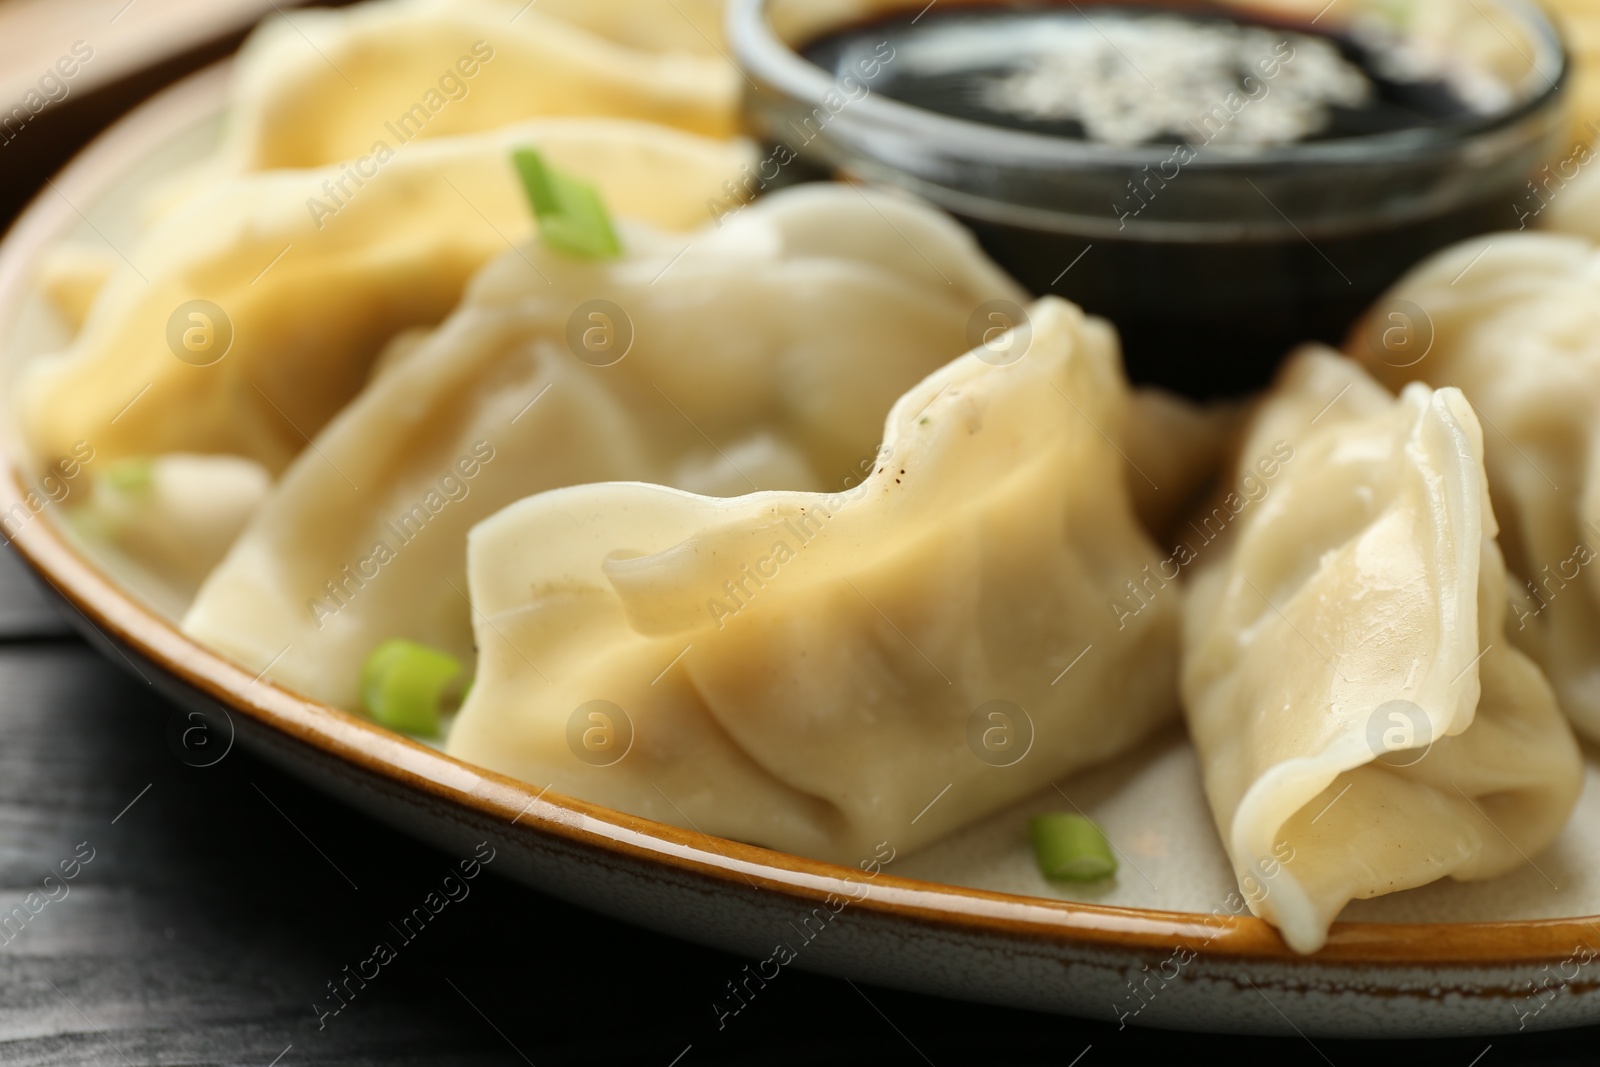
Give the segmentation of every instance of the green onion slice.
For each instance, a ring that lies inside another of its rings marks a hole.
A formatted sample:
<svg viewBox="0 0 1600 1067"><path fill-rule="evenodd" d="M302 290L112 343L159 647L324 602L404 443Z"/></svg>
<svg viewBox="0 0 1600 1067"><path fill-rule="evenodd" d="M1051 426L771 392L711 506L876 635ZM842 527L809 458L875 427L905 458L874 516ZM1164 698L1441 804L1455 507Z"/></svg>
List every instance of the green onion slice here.
<svg viewBox="0 0 1600 1067"><path fill-rule="evenodd" d="M1076 882L1091 882L1108 878L1116 872L1118 864L1107 838L1096 824L1081 815L1064 813L1049 813L1029 819L1029 830L1036 859L1044 876L1052 880Z"/></svg>
<svg viewBox="0 0 1600 1067"><path fill-rule="evenodd" d="M140 495L149 490L153 484L154 476L152 460L143 458L134 458L117 461L105 471L104 480L111 488L127 495Z"/></svg>
<svg viewBox="0 0 1600 1067"><path fill-rule="evenodd" d="M367 713L380 724L397 731L425 737L438 736L442 699L449 684L462 670L461 662L446 653L410 640L392 639L380 645L368 658L363 666L361 688L363 705Z"/></svg>
<svg viewBox="0 0 1600 1067"><path fill-rule="evenodd" d="M551 167L536 149L522 148L514 151L512 157L538 222L541 240L554 250L577 258L598 260L616 258L622 254L622 246L600 194L594 186Z"/></svg>

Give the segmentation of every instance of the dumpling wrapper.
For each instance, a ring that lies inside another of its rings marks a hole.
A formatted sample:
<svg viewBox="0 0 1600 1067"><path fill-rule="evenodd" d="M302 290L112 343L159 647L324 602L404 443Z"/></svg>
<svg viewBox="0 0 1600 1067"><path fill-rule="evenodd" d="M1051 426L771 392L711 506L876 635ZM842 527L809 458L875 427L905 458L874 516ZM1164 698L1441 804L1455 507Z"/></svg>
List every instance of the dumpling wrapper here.
<svg viewBox="0 0 1600 1067"><path fill-rule="evenodd" d="M357 708L361 663L385 639L405 636L470 660L474 648L466 586L466 534L475 523L531 493L584 482L640 479L728 497L763 489L836 489L858 481L873 462L885 412L905 389L967 349L968 320L980 303L1024 297L948 216L910 199L833 184L813 184L777 193L690 236L626 228L622 260L593 264L564 258L535 242L496 261L475 280L461 308L429 338L402 337L372 382L286 473L269 503L205 586L184 624L187 633L295 691L338 707ZM607 367L583 362L581 333L608 331L619 349L629 321L633 340L624 357ZM584 312L579 308L599 298L624 312Z"/></svg>
<svg viewBox="0 0 1600 1067"><path fill-rule="evenodd" d="M236 67L230 133L220 156L226 166L246 170L321 166L367 155L379 139L395 149L412 140L485 131L544 116L612 117L654 122L713 137L733 137L738 131L739 73L675 6L680 0L558 4L556 12L521 0L378 0L341 9L301 9L264 22L243 47ZM704 23L710 13L704 1L690 5Z"/></svg>
<svg viewBox="0 0 1600 1067"><path fill-rule="evenodd" d="M1129 460L1128 479L1136 512L1147 530L1160 541L1179 520L1194 510L1222 468L1239 431L1243 409L1238 402L1213 402L1204 406L1156 387L1137 387L1130 401L1129 435L1123 447Z"/></svg>
<svg viewBox="0 0 1600 1067"><path fill-rule="evenodd" d="M1246 899L1301 954L1318 950L1344 904L1425 884L1446 876L1470 881L1498 876L1526 863L1555 837L1577 801L1582 774L1578 748L1538 667L1511 646L1505 635L1506 580L1488 500L1480 426L1458 390L1408 386L1398 401L1345 358L1312 349L1294 356L1256 415L1239 455L1240 472L1269 457L1281 465L1268 496L1243 508L1192 584L1184 625L1182 692L1209 802Z"/></svg>
<svg viewBox="0 0 1600 1067"><path fill-rule="evenodd" d="M271 477L261 465L238 457L173 454L142 460L128 460L96 476L87 495L71 497L67 514L68 526L86 545L93 558L149 604L169 618L179 619L210 571L219 563L271 490Z"/></svg>
<svg viewBox="0 0 1600 1067"><path fill-rule="evenodd" d="M1570 90L1568 106L1573 119L1574 137L1578 144L1600 140L1600 81L1600 7L1591 0L1546 0L1546 6L1553 11L1565 32L1569 58L1576 67Z"/></svg>
<svg viewBox="0 0 1600 1067"><path fill-rule="evenodd" d="M105 244L91 244L86 241L72 240L53 246L40 259L38 286L72 333L80 329L100 291L121 264L117 254Z"/></svg>
<svg viewBox="0 0 1600 1067"><path fill-rule="evenodd" d="M537 9L542 15L574 24L617 44L652 52L678 52L714 58L728 51L724 30L726 5L724 0L538 0ZM516 0L470 0L494 10L516 11Z"/></svg>
<svg viewBox="0 0 1600 1067"><path fill-rule="evenodd" d="M545 493L512 506L472 530L468 574L480 654L474 687L447 740L448 753L535 784L674 825L824 859L854 863L884 839L906 852L987 815L1056 779L1124 751L1173 715L1178 597L1163 597L1121 627L1106 605L1157 553L1134 519L1117 442L1123 439L1128 396L1112 328L1058 299L1034 304L1028 353L1005 367L967 354L915 386L892 407L877 467L861 486L836 494L767 492L724 501L642 484L587 485ZM631 732L631 744L615 765L596 766L578 756L590 728ZM609 721L588 719L597 700L616 705ZM991 729L1011 731L985 750L976 739ZM1015 709L989 719L993 701L1011 702Z"/></svg>
<svg viewBox="0 0 1600 1067"><path fill-rule="evenodd" d="M485 262L531 234L531 211L508 156L513 146L536 145L557 166L594 181L614 212L671 229L696 228L709 217L705 204L750 156L748 144L714 141L657 126L617 120L545 120L478 136L406 146L330 216L317 216L307 202L339 175L332 171L282 171L225 178L164 219L99 293L82 331L66 351L34 361L18 386L16 416L41 468L83 439L105 460L177 452L236 454L279 472L360 389L385 341L405 327L436 324L457 304L467 279ZM183 304L198 299L211 300L231 321L232 344L220 361L202 367L179 358L169 343L169 321Z"/></svg>
<svg viewBox="0 0 1600 1067"><path fill-rule="evenodd" d="M1536 221L1540 227L1560 233L1580 236L1600 242L1600 106L1597 106L1596 122L1589 131L1597 138L1593 145L1576 150L1576 155L1559 165L1568 169L1581 165L1583 169L1565 186L1555 190L1547 208L1541 211ZM1530 199L1524 210L1530 209L1535 201Z"/></svg>
<svg viewBox="0 0 1600 1067"><path fill-rule="evenodd" d="M1486 467L1508 567L1518 579L1511 601L1510 639L1539 662L1555 687L1562 707L1583 735L1600 740L1600 432L1600 248L1581 238L1538 233L1494 234L1450 249L1419 266L1376 304L1368 320L1353 332L1349 347L1380 379L1394 387L1414 379L1461 389L1485 424ZM1383 345L1384 331L1396 312L1416 318L1415 307L1425 316L1412 327L1417 346L1430 339L1431 346L1419 360L1416 350Z"/></svg>

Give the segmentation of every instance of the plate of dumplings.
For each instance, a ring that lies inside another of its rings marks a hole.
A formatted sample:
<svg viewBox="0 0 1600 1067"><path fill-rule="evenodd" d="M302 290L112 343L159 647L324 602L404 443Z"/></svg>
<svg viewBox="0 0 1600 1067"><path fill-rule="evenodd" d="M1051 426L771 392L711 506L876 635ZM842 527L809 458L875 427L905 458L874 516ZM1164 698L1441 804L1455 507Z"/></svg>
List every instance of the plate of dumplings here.
<svg viewBox="0 0 1600 1067"><path fill-rule="evenodd" d="M7 372L0 527L91 640L182 708L173 753L200 769L238 742L417 837L454 850L492 842L503 874L596 911L763 961L948 996L1160 1028L1337 1036L1490 1033L1600 1022L1600 497L1600 169L1581 174L1532 228L1477 237L1418 264L1352 328L1344 346L1302 345L1256 395L1207 405L1128 382L1117 327L1061 298L1024 292L948 214L910 194L822 179L729 199L763 159L739 131L741 78L720 52L720 3L377 0L270 20L231 61L178 84L117 123L43 191L0 247L0 327Z"/></svg>

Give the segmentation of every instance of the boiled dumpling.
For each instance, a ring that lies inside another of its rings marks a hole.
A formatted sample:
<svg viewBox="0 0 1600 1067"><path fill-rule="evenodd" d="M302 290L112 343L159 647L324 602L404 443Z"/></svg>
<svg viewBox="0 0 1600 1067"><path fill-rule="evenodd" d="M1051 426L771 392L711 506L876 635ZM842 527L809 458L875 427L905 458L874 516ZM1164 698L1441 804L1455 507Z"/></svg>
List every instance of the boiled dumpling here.
<svg viewBox="0 0 1600 1067"><path fill-rule="evenodd" d="M1600 242L1600 5L1591 0L1546 0L1566 30L1569 58L1575 68L1569 93L1569 109L1573 124L1572 144L1534 175L1517 211L1532 213L1531 224L1560 232L1578 234Z"/></svg>
<svg viewBox="0 0 1600 1067"><path fill-rule="evenodd" d="M1448 250L1416 269L1376 305L1368 321L1352 335L1351 349L1383 380L1395 386L1414 379L1461 389L1483 418L1489 483L1509 569L1517 578L1511 601L1510 639L1539 662L1554 685L1563 708L1583 734L1600 740L1600 565L1600 374L1600 249L1579 237L1529 233L1491 235Z"/></svg>
<svg viewBox="0 0 1600 1067"><path fill-rule="evenodd" d="M1572 157L1556 165L1558 169L1570 171L1582 167L1568 183L1546 194L1550 197L1548 208L1541 209L1536 221L1543 227L1557 232L1581 236L1600 242L1600 108L1597 108L1597 122L1592 129L1597 139L1593 145L1578 148Z"/></svg>
<svg viewBox="0 0 1600 1067"><path fill-rule="evenodd" d="M537 0L540 14L573 24L619 44L652 52L683 53L715 58L728 50L724 34L725 0ZM469 0L497 10L516 10L515 0Z"/></svg>
<svg viewBox="0 0 1600 1067"><path fill-rule="evenodd" d="M1575 68L1569 103L1576 138L1584 143L1600 139L1600 7L1591 0L1546 0L1547 5L1553 9L1566 34L1569 57Z"/></svg>
<svg viewBox="0 0 1600 1067"><path fill-rule="evenodd" d="M272 484L269 473L257 463L237 457L176 454L116 462L97 474L86 497L73 496L67 511L68 525L94 559L161 614L177 620L183 614L208 573L216 566L266 497Z"/></svg>
<svg viewBox="0 0 1600 1067"><path fill-rule="evenodd" d="M623 479L652 481L724 496L777 488L821 491L856 484L872 465L885 411L906 388L968 348L968 322L980 304L1023 297L953 221L918 202L843 185L815 184L779 193L688 236L628 227L623 259L600 263L570 260L534 242L502 257L478 276L459 311L426 340L405 337L367 389L302 453L254 524L207 583L184 625L189 634L292 689L331 704L355 708L362 661L384 639L404 636L471 659L472 631L466 592L466 533L477 522L521 497L563 485Z"/></svg>
<svg viewBox="0 0 1600 1067"><path fill-rule="evenodd" d="M1582 783L1578 748L1539 669L1505 639L1506 582L1484 476L1482 431L1460 391L1411 384L1397 400L1345 358L1313 349L1294 357L1254 418L1234 471L1237 484L1253 479L1267 490L1247 498L1234 492L1214 514L1225 535L1201 554L1185 612L1182 679L1185 709L1213 813L1247 901L1300 953L1316 951L1344 904L1450 877L1471 881L1507 873L1548 844L1568 819Z"/></svg>
<svg viewBox="0 0 1600 1067"><path fill-rule="evenodd" d="M1124 447L1128 460L1127 478L1136 512L1146 529L1162 541L1171 527L1197 506L1223 465L1240 426L1241 405L1231 402L1216 402L1203 406L1155 387L1135 388L1130 401L1129 435Z"/></svg>
<svg viewBox="0 0 1600 1067"><path fill-rule="evenodd" d="M34 363L20 386L16 415L41 467L86 439L105 460L174 452L231 453L280 471L360 388L385 340L407 326L438 323L458 300L466 280L483 263L528 236L531 214L508 155L514 145L537 145L554 164L595 181L615 211L669 228L690 229L709 218L705 203L747 159L748 146L714 141L661 127L617 120L545 120L484 135L405 147L360 185L340 170L271 172L226 178L165 218L101 290L84 327L68 350Z"/></svg>
<svg viewBox="0 0 1600 1067"><path fill-rule="evenodd" d="M63 320L71 332L76 332L87 317L97 295L121 263L116 252L106 245L75 240L61 243L49 249L40 261L38 282L40 290Z"/></svg>
<svg viewBox="0 0 1600 1067"><path fill-rule="evenodd" d="M548 5L521 0L379 0L339 10L299 10L268 21L245 44L236 67L230 135L221 155L226 165L242 169L320 166L367 156L379 140L398 152L415 140L483 131L543 116L607 116L655 122L718 138L736 135L740 76L675 0L587 1ZM715 5L702 0L687 7L716 33Z"/></svg>
<svg viewBox="0 0 1600 1067"><path fill-rule="evenodd" d="M544 493L507 508L471 532L468 570L479 652L477 680L446 744L450 754L534 784L679 826L835 861L855 862L884 839L906 852L1033 792L1050 781L1125 750L1174 713L1173 671L1179 600L1176 588L1121 617L1106 606L1158 563L1155 547L1136 525L1123 476L1127 392L1111 327L1054 298L1033 306L1024 356L1001 366L967 354L915 386L892 408L875 468L861 485L835 493L763 492L725 501L642 484L588 485Z"/></svg>

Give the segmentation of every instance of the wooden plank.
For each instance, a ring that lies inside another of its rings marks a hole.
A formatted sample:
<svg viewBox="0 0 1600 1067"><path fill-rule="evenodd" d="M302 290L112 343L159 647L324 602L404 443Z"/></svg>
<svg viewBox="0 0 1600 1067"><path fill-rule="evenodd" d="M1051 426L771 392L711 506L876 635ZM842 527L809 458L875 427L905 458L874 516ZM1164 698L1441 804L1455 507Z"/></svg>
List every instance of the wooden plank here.
<svg viewBox="0 0 1600 1067"><path fill-rule="evenodd" d="M0 549L0 642L66 636L73 632L53 596L47 596L47 590L8 546Z"/></svg>

